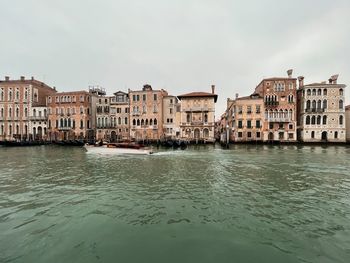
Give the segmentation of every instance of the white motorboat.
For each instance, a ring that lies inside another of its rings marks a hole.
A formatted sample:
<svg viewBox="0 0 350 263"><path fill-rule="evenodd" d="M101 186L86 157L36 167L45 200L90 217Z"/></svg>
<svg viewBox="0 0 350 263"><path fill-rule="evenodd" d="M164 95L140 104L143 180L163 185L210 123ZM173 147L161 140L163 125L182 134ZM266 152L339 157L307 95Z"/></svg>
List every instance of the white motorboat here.
<svg viewBox="0 0 350 263"><path fill-rule="evenodd" d="M88 153L105 154L123 154L142 155L149 155L153 153L152 149L139 144L131 143L107 143L109 144L99 145L84 145L84 147Z"/></svg>

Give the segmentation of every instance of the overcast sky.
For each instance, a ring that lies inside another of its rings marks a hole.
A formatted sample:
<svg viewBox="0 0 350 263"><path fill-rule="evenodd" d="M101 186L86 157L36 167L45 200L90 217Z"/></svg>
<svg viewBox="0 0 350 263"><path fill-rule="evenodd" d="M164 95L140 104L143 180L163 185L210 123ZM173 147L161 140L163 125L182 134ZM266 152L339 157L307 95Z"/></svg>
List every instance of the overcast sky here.
<svg viewBox="0 0 350 263"><path fill-rule="evenodd" d="M241 96L250 95L263 77L286 76L286 71L290 68L294 69L294 76L304 75L306 83L317 82L327 80L332 74L340 73L339 82L350 85L350 0L243 0L83 0L0 0L0 72L2 80L6 74L14 79L22 75L28 77L33 76L62 91L87 89L89 85L99 85L106 88L108 95L118 90L141 89L146 82L156 89L164 88L173 95L196 91L211 91L211 85L215 84L219 98L216 109L217 118L225 110L227 96L233 98L237 92ZM350 103L349 90L346 94L346 104Z"/></svg>

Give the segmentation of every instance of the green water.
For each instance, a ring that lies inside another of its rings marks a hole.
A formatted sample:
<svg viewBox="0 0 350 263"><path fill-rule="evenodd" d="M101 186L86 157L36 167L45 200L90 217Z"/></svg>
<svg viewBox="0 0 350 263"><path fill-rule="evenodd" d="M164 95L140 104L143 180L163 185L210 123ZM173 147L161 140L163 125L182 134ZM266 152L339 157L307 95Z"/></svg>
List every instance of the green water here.
<svg viewBox="0 0 350 263"><path fill-rule="evenodd" d="M195 147L182 151L162 151L151 156L137 157L92 155L85 153L83 149L48 146L24 148L0 148L0 262L83 262L305 262L350 262L350 147L247 146L240 145L227 150L211 147Z"/></svg>

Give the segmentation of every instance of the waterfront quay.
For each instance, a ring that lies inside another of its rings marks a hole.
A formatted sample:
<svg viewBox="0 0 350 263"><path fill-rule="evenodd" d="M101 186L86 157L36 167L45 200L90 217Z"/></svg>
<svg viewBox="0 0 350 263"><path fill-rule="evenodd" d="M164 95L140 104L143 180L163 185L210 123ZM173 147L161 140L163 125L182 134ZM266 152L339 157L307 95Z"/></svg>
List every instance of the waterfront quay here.
<svg viewBox="0 0 350 263"><path fill-rule="evenodd" d="M211 145L191 145L185 151L160 149L151 156L108 156L88 155L81 147L62 147L48 146L13 148L0 148L0 262L20 263L25 262L85 262L223 262L348 262L350 239L350 174L350 148L346 146L249 145L237 144L225 149Z"/></svg>

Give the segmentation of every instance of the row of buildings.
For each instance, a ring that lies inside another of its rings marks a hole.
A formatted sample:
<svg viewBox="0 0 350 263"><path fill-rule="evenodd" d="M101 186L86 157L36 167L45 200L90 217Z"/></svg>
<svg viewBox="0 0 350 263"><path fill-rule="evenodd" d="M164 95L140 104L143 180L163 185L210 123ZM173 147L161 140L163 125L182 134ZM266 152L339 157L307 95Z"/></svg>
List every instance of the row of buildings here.
<svg viewBox="0 0 350 263"><path fill-rule="evenodd" d="M345 107L345 89L346 85L338 83L338 75L332 76L329 80L320 83L304 84L304 77L295 78L292 76L293 70L288 70L288 77L282 77L266 78L261 81L250 96L239 97L237 93L235 99L227 99L227 111L222 115L220 120L217 125L217 134L223 142L267 142L271 141L288 142L319 142L323 141L334 142L341 142L350 141L350 106Z"/></svg>
<svg viewBox="0 0 350 263"><path fill-rule="evenodd" d="M145 85L139 90L118 91L111 96L107 96L105 90L99 87L89 87L88 91L57 92L55 87L51 87L44 83L33 78L29 79L22 77L15 80L6 77L0 81L0 141L9 140L73 140L77 139L86 140L106 140L110 141L131 140L149 140L176 139L208 141L214 141L215 117L215 105L217 98L215 91L215 86L211 86L211 92L194 92L177 96L169 95L165 89L155 90L149 85Z"/></svg>

